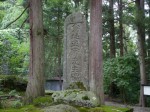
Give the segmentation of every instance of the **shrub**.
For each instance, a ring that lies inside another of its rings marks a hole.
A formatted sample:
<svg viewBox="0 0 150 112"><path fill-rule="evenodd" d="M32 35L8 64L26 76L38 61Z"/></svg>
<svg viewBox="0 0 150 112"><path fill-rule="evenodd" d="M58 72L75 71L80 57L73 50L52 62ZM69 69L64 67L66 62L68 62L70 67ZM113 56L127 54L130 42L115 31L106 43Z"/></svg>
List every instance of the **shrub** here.
<svg viewBox="0 0 150 112"><path fill-rule="evenodd" d="M130 55L126 55L128 56L118 57L113 59L109 59L104 62L104 81L105 93L110 93L110 85L112 84L116 85L116 86L119 90L119 92L123 100L130 102L134 102L138 101L138 95L140 87L139 67L139 64L137 59L136 56Z"/></svg>
<svg viewBox="0 0 150 112"><path fill-rule="evenodd" d="M0 84L3 88L4 89L9 89L14 90L15 89L19 91L25 91L27 84L27 80L24 79L18 76L14 75L0 75Z"/></svg>

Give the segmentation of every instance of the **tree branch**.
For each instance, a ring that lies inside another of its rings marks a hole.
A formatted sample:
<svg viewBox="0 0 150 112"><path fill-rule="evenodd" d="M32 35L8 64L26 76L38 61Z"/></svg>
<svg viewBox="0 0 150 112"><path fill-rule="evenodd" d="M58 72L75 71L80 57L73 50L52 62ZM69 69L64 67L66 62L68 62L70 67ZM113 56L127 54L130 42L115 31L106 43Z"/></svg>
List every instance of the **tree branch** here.
<svg viewBox="0 0 150 112"><path fill-rule="evenodd" d="M27 9L28 9L29 5L28 5L18 17L7 25L6 26L4 29L8 28L9 26L15 22L24 14Z"/></svg>
<svg viewBox="0 0 150 112"><path fill-rule="evenodd" d="M28 19L29 17L28 15L27 17L23 22L20 27L21 30L23 26Z"/></svg>
<svg viewBox="0 0 150 112"><path fill-rule="evenodd" d="M27 20L28 20L29 16L27 16L27 17L23 22L20 27L18 31L19 39L20 37L20 31Z"/></svg>

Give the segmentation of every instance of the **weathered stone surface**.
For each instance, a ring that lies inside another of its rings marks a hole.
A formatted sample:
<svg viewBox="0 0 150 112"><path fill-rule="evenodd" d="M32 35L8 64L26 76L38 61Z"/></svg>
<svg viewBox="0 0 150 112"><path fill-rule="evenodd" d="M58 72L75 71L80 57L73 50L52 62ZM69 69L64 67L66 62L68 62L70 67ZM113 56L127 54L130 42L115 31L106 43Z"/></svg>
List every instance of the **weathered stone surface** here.
<svg viewBox="0 0 150 112"><path fill-rule="evenodd" d="M68 89L78 89L82 90L87 91L87 90L83 83L81 82L74 82L70 84L67 88Z"/></svg>
<svg viewBox="0 0 150 112"><path fill-rule="evenodd" d="M68 105L60 104L58 105L47 107L43 109L41 109L45 112L79 112L79 110L74 107Z"/></svg>
<svg viewBox="0 0 150 112"><path fill-rule="evenodd" d="M88 54L89 50L88 43L88 38L86 30L86 22L84 17L85 16L80 13L73 13L66 18L65 23L65 28L64 45L64 52L63 75L63 88L65 89L73 82L82 82L86 88L87 89L89 89L89 77L88 64L89 66L88 59Z"/></svg>
<svg viewBox="0 0 150 112"><path fill-rule="evenodd" d="M94 93L90 91L84 91L76 89L72 90L70 90L60 91L54 92L52 95L52 100L53 98L54 102L60 103L64 103L76 106L87 107L95 107L99 106L100 103L99 102Z"/></svg>

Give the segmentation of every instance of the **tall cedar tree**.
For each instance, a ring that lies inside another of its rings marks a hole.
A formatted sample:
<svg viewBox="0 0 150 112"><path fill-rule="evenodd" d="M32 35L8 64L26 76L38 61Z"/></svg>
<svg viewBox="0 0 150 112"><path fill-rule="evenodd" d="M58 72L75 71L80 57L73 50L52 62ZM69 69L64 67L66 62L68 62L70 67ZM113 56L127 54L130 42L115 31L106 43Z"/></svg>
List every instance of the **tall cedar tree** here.
<svg viewBox="0 0 150 112"><path fill-rule="evenodd" d="M109 0L109 10L110 18L109 19L110 29L109 34L110 32L110 57L113 58L114 58L116 53L115 46L115 38L114 31L115 33L114 28L114 13L113 4L114 0Z"/></svg>
<svg viewBox="0 0 150 112"><path fill-rule="evenodd" d="M90 21L90 52L90 63L89 67L90 77L90 90L94 92L97 96L102 104L104 104L104 98L103 81L102 65L103 66L102 60L103 62L102 53L102 0L91 0L90 6L91 4Z"/></svg>
<svg viewBox="0 0 150 112"><path fill-rule="evenodd" d="M115 43L115 36L114 31L115 33L114 29L115 31L114 26L114 11L113 6L114 0L109 0L109 15L110 13L109 19L109 23L110 27L109 27L110 41L110 58L115 58L116 54ZM114 83L113 82L110 84L110 88L109 95L113 97L114 96L115 96L116 87ZM110 75L112 76L111 73Z"/></svg>
<svg viewBox="0 0 150 112"><path fill-rule="evenodd" d="M144 107L145 105L145 101L143 93L143 86L141 85L146 84L146 78L145 63L145 54L146 56L145 49L145 30L144 25L142 20L144 17L144 0L136 0L137 12L136 18L137 28L138 42L139 58L140 68L140 72L141 80L140 78L141 82L140 95L139 104Z"/></svg>
<svg viewBox="0 0 150 112"><path fill-rule="evenodd" d="M43 96L44 94L44 49L43 45L44 41L43 34L43 22L42 5L42 0L30 0L30 34L30 63L29 76L28 83L26 91L26 103L28 103L32 102L33 99L39 96Z"/></svg>
<svg viewBox="0 0 150 112"><path fill-rule="evenodd" d="M120 56L123 56L124 54L124 52L123 45L124 47L123 42L123 29L122 16L122 9L123 5L122 4L122 0L118 0L119 16L119 33L120 47Z"/></svg>
<svg viewBox="0 0 150 112"><path fill-rule="evenodd" d="M147 53L149 58L150 56L150 28L148 28L148 43L147 41L148 45L148 50ZM147 0L148 7L149 5L149 11L148 9L149 15L149 21L150 19L150 0L148 2Z"/></svg>

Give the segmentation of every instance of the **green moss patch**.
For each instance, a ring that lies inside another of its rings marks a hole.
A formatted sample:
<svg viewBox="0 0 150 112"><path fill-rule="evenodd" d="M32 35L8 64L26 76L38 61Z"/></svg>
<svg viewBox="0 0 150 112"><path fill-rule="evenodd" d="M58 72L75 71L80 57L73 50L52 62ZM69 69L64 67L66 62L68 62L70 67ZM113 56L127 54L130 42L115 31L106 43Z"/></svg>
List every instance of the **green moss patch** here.
<svg viewBox="0 0 150 112"><path fill-rule="evenodd" d="M45 96L43 97L39 97L33 100L33 105L40 107L48 106L52 103L52 99L51 96Z"/></svg>
<svg viewBox="0 0 150 112"><path fill-rule="evenodd" d="M80 89L86 91L87 90L83 83L81 82L75 82L71 83L67 89Z"/></svg>
<svg viewBox="0 0 150 112"><path fill-rule="evenodd" d="M19 109L10 108L8 109L0 109L0 112L44 112L39 108L32 106L34 105L29 105L24 107L23 107Z"/></svg>

